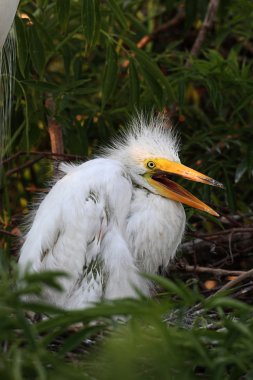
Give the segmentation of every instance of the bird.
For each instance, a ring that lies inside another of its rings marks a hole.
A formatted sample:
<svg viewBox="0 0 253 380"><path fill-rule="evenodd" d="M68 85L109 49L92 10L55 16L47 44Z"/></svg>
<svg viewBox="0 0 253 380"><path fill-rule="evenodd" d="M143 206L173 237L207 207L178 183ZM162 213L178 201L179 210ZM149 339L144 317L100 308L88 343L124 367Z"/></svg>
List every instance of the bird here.
<svg viewBox="0 0 253 380"><path fill-rule="evenodd" d="M68 276L60 279L61 292L45 287L42 297L50 303L67 310L82 309L101 301L125 298L136 298L142 295L149 297L152 292L152 283L141 273L154 274L161 268L166 268L174 257L185 232L186 218L183 204L219 216L214 210L193 195L175 181L177 177L223 188L221 183L182 164L179 158L179 140L174 129L168 126L168 120L161 116L139 114L133 118L126 129L113 139L109 145L101 149L99 154L89 161L77 165L66 163L61 164L62 177L56 181L35 212L33 221L22 246L18 264L21 275L49 270L67 272Z"/></svg>

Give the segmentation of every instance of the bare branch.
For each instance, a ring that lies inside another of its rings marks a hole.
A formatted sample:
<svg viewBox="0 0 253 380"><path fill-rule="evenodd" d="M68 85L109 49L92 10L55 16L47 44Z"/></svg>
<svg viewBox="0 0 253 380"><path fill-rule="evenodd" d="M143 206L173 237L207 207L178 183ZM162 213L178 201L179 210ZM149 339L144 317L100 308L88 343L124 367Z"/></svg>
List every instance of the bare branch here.
<svg viewBox="0 0 253 380"><path fill-rule="evenodd" d="M15 168L8 170L5 174L7 177L12 175L25 169L31 166L38 161L42 159L47 157L49 159L56 160L54 159L61 160L86 160L87 158L88 157L77 155L60 153L50 152L45 152L41 151L35 152L30 152L28 153L24 151L19 151L13 155L2 162L0 166L1 167L15 160L21 156L39 156L35 158L34 158L19 166L15 166Z"/></svg>
<svg viewBox="0 0 253 380"><path fill-rule="evenodd" d="M248 272L243 271L235 270L228 270L219 268L205 267L200 266L196 265L197 266L191 265L182 265L178 265L170 266L169 269L171 271L181 271L193 273L207 273L212 274L218 276L239 276Z"/></svg>
<svg viewBox="0 0 253 380"><path fill-rule="evenodd" d="M39 161L44 157L42 156L38 156L40 157L37 157L33 159L28 161L22 165L19 166L14 168L7 171L5 175L7 176L7 177L12 175L13 174L21 171L28 167L32 166L35 163Z"/></svg>
<svg viewBox="0 0 253 380"><path fill-rule="evenodd" d="M190 55L194 57L198 55L200 49L205 39L206 35L208 31L212 26L216 15L220 0L210 0L207 10L207 12L201 28L193 45L191 50ZM187 68L190 64L189 58L186 63Z"/></svg>
<svg viewBox="0 0 253 380"><path fill-rule="evenodd" d="M61 157L65 159L74 159L79 160L87 159L87 157L73 154L58 153L54 153L46 151L33 151L29 152L25 151L20 151L16 153L4 160L2 162L0 166L2 166L16 159L20 156L24 156L37 155L45 157L49 157L49 158L53 156Z"/></svg>
<svg viewBox="0 0 253 380"><path fill-rule="evenodd" d="M194 236L198 238L202 238L211 239L215 237L220 235L235 234L249 232L253 232L253 227L235 227L237 228L225 229L227 230L218 231L213 233L207 234L196 234L195 232Z"/></svg>
<svg viewBox="0 0 253 380"><path fill-rule="evenodd" d="M226 291L234 287L245 280L249 278L253 278L253 269L251 269L248 271L243 273L237 277L237 278L230 281L220 288L215 294Z"/></svg>
<svg viewBox="0 0 253 380"><path fill-rule="evenodd" d="M18 238L16 237L21 237L17 234L15 234L11 232L1 229L0 230L0 234L8 236Z"/></svg>
<svg viewBox="0 0 253 380"><path fill-rule="evenodd" d="M178 12L173 18L169 20L165 23L158 26L152 33L148 35L144 35L139 41L137 44L137 48L141 49L145 47L151 40L155 38L155 36L159 33L167 30L177 25L180 21L184 19L185 15L184 5L179 5ZM130 61L127 59L123 62L122 67L127 68L129 65Z"/></svg>
<svg viewBox="0 0 253 380"><path fill-rule="evenodd" d="M47 94L45 102L45 105L49 112L49 114L47 118L48 122L48 130L50 138L51 146L52 153L63 154L64 152L64 147L62 131L61 127L55 118L55 103L53 98L51 94Z"/></svg>

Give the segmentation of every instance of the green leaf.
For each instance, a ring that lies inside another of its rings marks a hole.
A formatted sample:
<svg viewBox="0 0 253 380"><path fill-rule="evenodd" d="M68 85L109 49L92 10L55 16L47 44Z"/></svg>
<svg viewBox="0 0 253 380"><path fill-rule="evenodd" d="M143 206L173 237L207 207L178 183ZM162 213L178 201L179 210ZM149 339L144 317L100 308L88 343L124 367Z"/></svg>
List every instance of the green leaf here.
<svg viewBox="0 0 253 380"><path fill-rule="evenodd" d="M156 79L155 76L151 75L145 68L144 66L141 66L141 72L146 83L149 89L152 96L153 96L156 103L159 108L162 108L164 104L163 98L164 100L163 91L163 90Z"/></svg>
<svg viewBox="0 0 253 380"><path fill-rule="evenodd" d="M117 0L108 0L108 4L115 16L119 23L122 27L123 29L127 29L128 25L127 26L127 21L123 12L120 6L119 5L119 1Z"/></svg>
<svg viewBox="0 0 253 380"><path fill-rule="evenodd" d="M74 89L76 89L80 87L86 86L89 81L90 83L90 79L86 78L88 79L83 79L72 81L67 83L62 86L61 87L62 90L67 91Z"/></svg>
<svg viewBox="0 0 253 380"><path fill-rule="evenodd" d="M45 7L48 0L37 0L37 2L40 8L41 8Z"/></svg>
<svg viewBox="0 0 253 380"><path fill-rule="evenodd" d="M225 229L223 225L217 217L209 214L207 213L201 212L202 215L203 213L203 217L208 220L216 224L217 225L223 230ZM196 212L199 213L199 209L198 212ZM196 213L195 211L194 212Z"/></svg>
<svg viewBox="0 0 253 380"><path fill-rule="evenodd" d="M70 10L70 0L57 0L56 3L57 12L59 24L61 25L63 29L66 29L68 23Z"/></svg>
<svg viewBox="0 0 253 380"><path fill-rule="evenodd" d="M124 12L128 20L131 22L132 26L132 27L135 31L144 35L146 35L148 34L148 30L145 24L131 13L129 12Z"/></svg>
<svg viewBox="0 0 253 380"><path fill-rule="evenodd" d="M98 326L93 326L84 328L79 331L78 331L65 340L64 344L59 353L59 354L63 356L75 348L79 345L86 339L90 338L90 337L95 335L103 329L105 327L102 325Z"/></svg>
<svg viewBox="0 0 253 380"><path fill-rule="evenodd" d="M45 65L45 56L44 47L41 41L38 33L35 27L30 25L29 30L29 39L30 45L29 47L31 60L35 69L41 77L43 73Z"/></svg>
<svg viewBox="0 0 253 380"><path fill-rule="evenodd" d="M17 45L17 51L18 63L20 71L23 76L25 76L25 69L28 57L28 47L26 33L26 28L25 23L22 19L17 16L16 15L15 22L16 27Z"/></svg>
<svg viewBox="0 0 253 380"><path fill-rule="evenodd" d="M28 323L27 319L25 317L24 312L21 308L20 310L17 306L16 312L16 316L17 320L19 323L29 344L32 349L35 349L36 347L37 342L36 341L34 331L34 326Z"/></svg>
<svg viewBox="0 0 253 380"><path fill-rule="evenodd" d="M86 49L89 50L95 45L99 36L100 28L100 10L99 6L100 2L97 0L83 0L82 3L82 21L84 32L84 33L86 40Z"/></svg>
<svg viewBox="0 0 253 380"><path fill-rule="evenodd" d="M164 95L166 99L168 95L174 101L174 97L172 89L168 81L168 78L164 76L162 72L155 62L143 51L137 48L135 44L132 41L125 37L122 38L125 42L135 54L136 61L138 62L141 69L142 70L147 82L148 82L150 87L152 87L152 92L156 86L157 91L154 95L156 96L156 99L163 99L163 103L165 102ZM146 78L153 78L152 80ZM153 82L151 86L151 81ZM157 89L159 85L159 90ZM155 81L157 84L155 85Z"/></svg>
<svg viewBox="0 0 253 380"><path fill-rule="evenodd" d="M235 212L236 210L236 199L233 185L230 180L226 171L224 170L225 187L226 191L227 201L228 205L232 212Z"/></svg>
<svg viewBox="0 0 253 380"><path fill-rule="evenodd" d="M107 45L106 56L105 68L103 77L102 90L102 107L103 109L106 103L107 103L109 99L112 95L115 89L117 81L117 74L118 70L117 61L117 55L112 44L108 41Z"/></svg>
<svg viewBox="0 0 253 380"><path fill-rule="evenodd" d="M221 307L224 308L231 308L240 310L247 310L252 311L252 307L238 300L225 296L224 297L224 293L231 293L234 289L230 289L221 293L219 293L210 298L205 300L205 304L209 309Z"/></svg>
<svg viewBox="0 0 253 380"><path fill-rule="evenodd" d="M26 85L30 87L33 87L39 91L44 92L59 92L59 87L52 83L50 83L45 81L25 80L21 82L23 83L22 84Z"/></svg>
<svg viewBox="0 0 253 380"><path fill-rule="evenodd" d="M249 173L252 173L253 165L253 150L251 146L248 147L247 156L247 169Z"/></svg>
<svg viewBox="0 0 253 380"><path fill-rule="evenodd" d="M245 173L247 169L247 164L246 160L242 160L244 161L240 161L242 162L237 166L235 176L235 183L238 183L242 177Z"/></svg>
<svg viewBox="0 0 253 380"><path fill-rule="evenodd" d="M129 76L130 96L130 100L132 107L133 108L138 109L139 107L140 93L140 89L138 73L136 65L133 59L130 59L129 72Z"/></svg>
<svg viewBox="0 0 253 380"><path fill-rule="evenodd" d="M197 15L197 10L198 1L195 0L191 1L187 0L186 2L185 0L185 15L186 13L185 28L187 29L191 27Z"/></svg>
<svg viewBox="0 0 253 380"><path fill-rule="evenodd" d="M186 82L185 78L181 78L183 79L179 81L178 86L178 102L180 107L183 107L185 102L186 85Z"/></svg>
<svg viewBox="0 0 253 380"><path fill-rule="evenodd" d="M164 278L158 275L148 274L143 274L143 277L147 278L152 281L156 282L158 284L170 293L175 294L183 300L188 303L192 303L197 300L202 299L198 293L195 293L187 287L184 283L180 282L175 282L166 278Z"/></svg>

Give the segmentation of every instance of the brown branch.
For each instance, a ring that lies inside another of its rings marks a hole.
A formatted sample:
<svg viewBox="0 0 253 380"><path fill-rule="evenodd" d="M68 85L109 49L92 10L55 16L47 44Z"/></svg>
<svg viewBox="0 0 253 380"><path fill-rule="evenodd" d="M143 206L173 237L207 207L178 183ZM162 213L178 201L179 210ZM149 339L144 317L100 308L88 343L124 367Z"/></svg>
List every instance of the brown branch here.
<svg viewBox="0 0 253 380"><path fill-rule="evenodd" d="M33 193L47 193L49 192L49 188L38 188L34 186L29 186L25 188L26 190L27 191Z"/></svg>
<svg viewBox="0 0 253 380"><path fill-rule="evenodd" d="M185 67L190 67L191 63L190 62L191 57L197 56L202 45L205 39L206 35L208 31L212 26L216 15L220 0L210 0L208 6L206 15L201 28L190 51L190 55L185 64ZM171 107L170 116L171 117L175 114L176 110L176 103L173 103Z"/></svg>
<svg viewBox="0 0 253 380"><path fill-rule="evenodd" d="M19 238L20 236L16 234L10 232L2 229L0 229L0 234L5 235L12 237L18 238L17 237Z"/></svg>
<svg viewBox="0 0 253 380"><path fill-rule="evenodd" d="M190 52L190 55L194 57L198 55L200 49L205 39L206 35L208 31L212 27L216 15L220 0L210 0L208 6L206 15L201 28L194 43ZM186 63L186 67L190 66L190 63L189 58Z"/></svg>
<svg viewBox="0 0 253 380"><path fill-rule="evenodd" d="M159 33L167 30L174 26L175 26L185 17L185 13L184 6L180 4L178 11L178 12L174 17L163 24L158 26L151 34L143 36L136 45L138 47L137 48L141 49L145 47L151 40L155 38L155 36ZM124 68L128 68L130 62L127 58L122 64L123 69Z"/></svg>
<svg viewBox="0 0 253 380"><path fill-rule="evenodd" d="M87 157L73 154L59 153L54 153L46 151L34 151L28 152L24 151L20 151L18 152L6 159L2 161L2 165L9 163L9 162L14 160L20 156L29 155L27 156L34 155L41 155L45 157L50 156L55 156L62 157L68 159L87 159Z"/></svg>
<svg viewBox="0 0 253 380"><path fill-rule="evenodd" d="M183 271L193 273L191 272L202 273L209 273L218 276L227 276L231 275L239 276L248 272L236 270L227 270L219 268L215 268L190 265L174 265L169 268L170 270L175 271L181 270Z"/></svg>
<svg viewBox="0 0 253 380"><path fill-rule="evenodd" d="M253 232L253 227L235 227L237 228L233 228L221 231L216 232L209 234L205 234L197 235L199 234L194 234L194 236L201 239L202 238L206 238L206 239L214 237L221 235L234 234L248 232Z"/></svg>
<svg viewBox="0 0 253 380"><path fill-rule="evenodd" d="M48 130L50 138L51 146L52 153L63 154L64 150L63 140L62 131L60 126L56 121L54 118L48 117Z"/></svg>
<svg viewBox="0 0 253 380"><path fill-rule="evenodd" d="M249 278L253 278L253 269L250 269L250 270L243 273L237 277L237 278L230 281L220 288L213 296L216 294L226 291L234 287L245 280Z"/></svg>
<svg viewBox="0 0 253 380"><path fill-rule="evenodd" d="M23 155L23 152L19 152L21 151L18 152L7 158L1 162L0 167L16 159L21 155Z"/></svg>
<svg viewBox="0 0 253 380"><path fill-rule="evenodd" d="M84 160L88 159L86 157L77 155L60 153L46 152L29 152L29 153L22 151L20 151L2 162L1 166L3 166L8 163L16 159L20 156L28 155L28 156L32 155L39 156L39 157L30 160L25 163L24 164L9 170L5 173L6 176L10 176L25 169L26 168L31 166L38 161L46 157L54 160L57 159L57 160L61 158L66 159Z"/></svg>
<svg viewBox="0 0 253 380"><path fill-rule="evenodd" d="M37 157L33 159L28 161L22 165L21 165L18 167L8 170L5 174L7 177L12 175L25 169L28 167L32 166L35 163L39 161L44 157L42 156L38 156L40 157Z"/></svg>
<svg viewBox="0 0 253 380"><path fill-rule="evenodd" d="M244 295L253 290L253 285L248 285L250 286L247 286L239 290L235 293L234 294L233 296L236 298L238 298L242 296L246 296Z"/></svg>
<svg viewBox="0 0 253 380"><path fill-rule="evenodd" d="M221 215L221 220L222 218L226 220L227 220L228 224L229 224L235 228L240 228L242 224L240 223L236 220L235 220L233 216L227 215ZM224 222L225 224L225 221Z"/></svg>
<svg viewBox="0 0 253 380"><path fill-rule="evenodd" d="M48 122L48 130L50 138L51 145L51 149L52 153L61 154L65 153L64 152L64 148L62 130L60 124L56 121L55 116L55 103L53 98L51 94L47 94L46 96L45 105L49 112L49 114L47 118Z"/></svg>
<svg viewBox="0 0 253 380"><path fill-rule="evenodd" d="M244 228L236 228L223 231L220 231L216 234L202 234L204 235L197 234L193 234L194 238L196 235L196 238L192 240L187 241L181 244L179 248L180 252L186 255L192 255L199 252L207 251L227 248L228 244L230 244L230 251L231 249L231 244L233 247L233 252L236 248L236 251L244 252L248 251L253 244L253 228L246 227Z"/></svg>
<svg viewBox="0 0 253 380"><path fill-rule="evenodd" d="M140 49L146 46L148 42L149 42L158 34L169 29L170 28L176 26L180 21L184 19L185 15L184 5L183 7L182 3L179 7L178 12L175 16L175 17L169 20L165 23L160 25L156 28L152 34L148 35L146 35L143 37L141 39L137 44L137 47Z"/></svg>
<svg viewBox="0 0 253 380"><path fill-rule="evenodd" d="M211 299L216 296L216 295L226 291L234 287L245 280L249 278L253 278L253 269L250 270L245 272L240 275L236 278L232 280L227 283L214 293L210 295L207 299ZM189 314L191 313L196 316L202 314L204 311L204 309L202 308L200 303L199 303L195 305L189 310Z"/></svg>
<svg viewBox="0 0 253 380"><path fill-rule="evenodd" d="M170 28L176 26L179 22L185 18L185 11L184 6L182 3L180 6L179 4L178 12L175 16L175 17L169 20L165 23L158 26L153 33L152 36L153 37L157 34Z"/></svg>
<svg viewBox="0 0 253 380"><path fill-rule="evenodd" d="M137 48L141 49L147 45L151 40L152 39L152 35L144 35L139 41L136 46L137 46Z"/></svg>
<svg viewBox="0 0 253 380"><path fill-rule="evenodd" d="M252 44L248 41L244 41L242 44L244 48L248 50L252 55L253 53L253 48Z"/></svg>

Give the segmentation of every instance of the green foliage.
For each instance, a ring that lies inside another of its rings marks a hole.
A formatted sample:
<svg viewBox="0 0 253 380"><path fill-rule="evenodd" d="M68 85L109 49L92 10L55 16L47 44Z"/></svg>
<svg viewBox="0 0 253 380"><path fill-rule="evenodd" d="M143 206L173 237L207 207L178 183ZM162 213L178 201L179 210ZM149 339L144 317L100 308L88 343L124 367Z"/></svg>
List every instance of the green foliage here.
<svg viewBox="0 0 253 380"><path fill-rule="evenodd" d="M223 211L246 213L252 208L253 170L252 126L253 122L252 101L253 97L252 63L253 3L249 0L231 0L221 1L215 24L208 33L197 57L193 58L189 53L205 16L208 0L125 1L121 0L21 0L16 25L18 46L12 126L12 137L9 145L13 154L23 151L51 151L48 130L48 116L53 116L62 128L65 153L85 157L94 153L96 145L105 143L112 134L125 125L129 115L140 109L149 112L166 110L182 138L182 161L224 183L226 187L225 193L193 183L187 183L187 188L205 201L210 201ZM9 238L2 239L0 299L0 337L1 345L0 374L2 379L132 379L249 379L253 377L252 354L252 307L222 296L207 300L184 285L157 278L156 281L166 290L159 300L125 300L97 305L90 309L74 312L61 311L37 301L24 301L24 294L40 293L40 286L46 283L57 288L56 278L49 274L30 276L23 290L15 286L16 274L6 264L9 260ZM15 160L7 162L2 170L4 206L0 218L1 227L10 231L32 197L30 187L41 188L52 173L51 167L45 166L40 157L21 153ZM50 315L49 319L31 323L26 314L27 310ZM167 28L161 28L178 13L183 3L186 15L177 23ZM220 221L204 214L205 225L222 227ZM67 331L70 324L84 322L83 328L73 334ZM149 35L150 41L140 49L136 44ZM50 110L44 105L50 95L55 106ZM203 312L194 315L194 307L198 302ZM127 323L117 317L124 316ZM189 218L195 213L190 211Z"/></svg>
<svg viewBox="0 0 253 380"><path fill-rule="evenodd" d="M253 353L252 342L253 334L252 307L221 295L206 300L196 291L190 290L186 285L169 281L159 277L152 277L165 289L159 299L122 300L100 304L89 309L77 311L63 311L34 299L29 301L24 297L34 294L40 294L41 285L46 284L55 288L57 278L56 274L48 273L26 276L26 285L17 288L15 269L10 277L6 271L1 271L0 288L0 308L1 312L0 337L2 349L0 367L0 376L5 379L69 379L151 379L195 379L203 376L207 379L237 379L241 377L250 378L253 370L252 357ZM51 316L33 323L27 317L29 313L31 319L31 312ZM83 322L82 327L70 330L71 325Z"/></svg>
<svg viewBox="0 0 253 380"><path fill-rule="evenodd" d="M220 5L214 29L208 34L197 58L190 57L189 52L193 43L190 30L194 31L194 39L207 10L208 1L185 1L185 17L174 26L158 30L179 12L181 1L158 2L151 0L146 4L139 0L134 2L112 1L105 2L93 1L22 0L19 7L20 15L16 20L18 47L18 68L16 80L16 99L12 127L12 152L28 148L43 151L50 149L47 127L48 110L45 106L47 97L52 95L55 104L53 115L63 130L65 153L87 156L93 152L96 145L107 141L114 131L126 124L129 115L140 109L150 112L167 109L182 137L183 146L182 157L184 162L208 173L226 184L225 200L222 192L216 193L197 184L188 184L189 189L204 194L204 200L213 202L222 207L226 206L233 211L246 211L249 207L252 188L249 181L253 172L252 148L249 142L252 138L252 97L253 91L251 49L247 49L252 31L252 3L247 0L227 0ZM153 38L142 48L137 47L137 43L149 34ZM184 65L188 59L191 65Z"/></svg>

